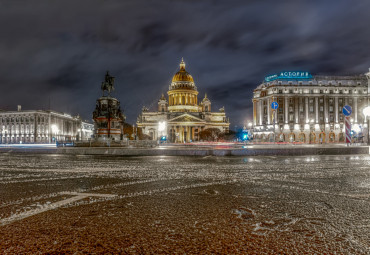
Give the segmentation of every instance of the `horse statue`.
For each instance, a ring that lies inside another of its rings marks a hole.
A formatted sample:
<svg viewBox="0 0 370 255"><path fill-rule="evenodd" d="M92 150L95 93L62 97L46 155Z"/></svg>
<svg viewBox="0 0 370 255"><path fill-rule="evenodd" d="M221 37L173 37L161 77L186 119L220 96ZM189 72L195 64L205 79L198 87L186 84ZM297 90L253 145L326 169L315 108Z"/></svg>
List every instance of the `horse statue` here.
<svg viewBox="0 0 370 255"><path fill-rule="evenodd" d="M105 76L105 80L106 81L102 82L101 88L103 92L104 95L104 91L108 91L109 96L110 94L110 92L114 90L114 80L115 78L109 75L109 71L108 70Z"/></svg>

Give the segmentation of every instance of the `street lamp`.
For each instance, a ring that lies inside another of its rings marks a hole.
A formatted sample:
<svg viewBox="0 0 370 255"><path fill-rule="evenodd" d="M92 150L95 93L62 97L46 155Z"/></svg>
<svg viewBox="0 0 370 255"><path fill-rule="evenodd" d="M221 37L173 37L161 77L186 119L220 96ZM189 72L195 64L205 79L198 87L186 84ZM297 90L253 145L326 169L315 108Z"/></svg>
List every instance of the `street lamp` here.
<svg viewBox="0 0 370 255"><path fill-rule="evenodd" d="M158 123L158 136L159 140L162 139L162 138L164 135L162 134L166 133L166 125L167 125L165 121L162 121Z"/></svg>
<svg viewBox="0 0 370 255"><path fill-rule="evenodd" d="M369 125L370 119L367 117L370 117L370 106L368 106L363 109L363 113L365 117L365 119L366 117L368 121L367 130L367 142L368 146L370 144L369 141L369 127L370 129Z"/></svg>
<svg viewBox="0 0 370 255"><path fill-rule="evenodd" d="M58 127L56 126L58 125L53 124L52 126L51 124L51 129L53 134L57 135L57 134L59 131ZM57 140L55 136L55 142Z"/></svg>

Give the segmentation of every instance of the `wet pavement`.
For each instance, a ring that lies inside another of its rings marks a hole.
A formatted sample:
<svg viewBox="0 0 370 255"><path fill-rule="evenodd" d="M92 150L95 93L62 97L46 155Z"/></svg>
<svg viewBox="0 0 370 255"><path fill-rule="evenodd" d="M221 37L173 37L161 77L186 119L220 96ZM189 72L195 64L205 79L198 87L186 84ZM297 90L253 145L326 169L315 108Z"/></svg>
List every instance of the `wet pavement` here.
<svg viewBox="0 0 370 255"><path fill-rule="evenodd" d="M151 157L113 157L91 156L10 154L2 153L0 157L0 254L56 254L61 253L80 254L177 254L312 254L316 253L337 254L370 254L370 156L313 156L289 157L170 157L163 156Z"/></svg>

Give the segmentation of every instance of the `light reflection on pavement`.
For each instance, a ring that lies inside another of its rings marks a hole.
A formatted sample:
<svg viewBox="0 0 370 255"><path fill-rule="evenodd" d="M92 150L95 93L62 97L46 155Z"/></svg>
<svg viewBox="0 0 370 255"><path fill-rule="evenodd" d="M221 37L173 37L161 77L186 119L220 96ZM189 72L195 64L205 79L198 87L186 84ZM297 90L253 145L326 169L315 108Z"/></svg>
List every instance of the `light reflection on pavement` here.
<svg viewBox="0 0 370 255"><path fill-rule="evenodd" d="M72 253L76 252L99 253L207 253L229 253L234 254L309 253L366 254L370 252L370 156L315 156L289 157L169 157L165 156L151 157L121 157L9 154L0 154L0 253Z"/></svg>

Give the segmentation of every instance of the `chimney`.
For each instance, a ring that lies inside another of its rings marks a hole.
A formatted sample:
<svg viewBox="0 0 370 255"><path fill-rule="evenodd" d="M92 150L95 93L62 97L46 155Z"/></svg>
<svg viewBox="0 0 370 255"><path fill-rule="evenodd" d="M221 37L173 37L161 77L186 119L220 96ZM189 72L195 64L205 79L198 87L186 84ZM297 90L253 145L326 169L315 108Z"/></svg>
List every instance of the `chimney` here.
<svg viewBox="0 0 370 255"><path fill-rule="evenodd" d="M17 107L19 113L21 110L21 105L19 105Z"/></svg>

